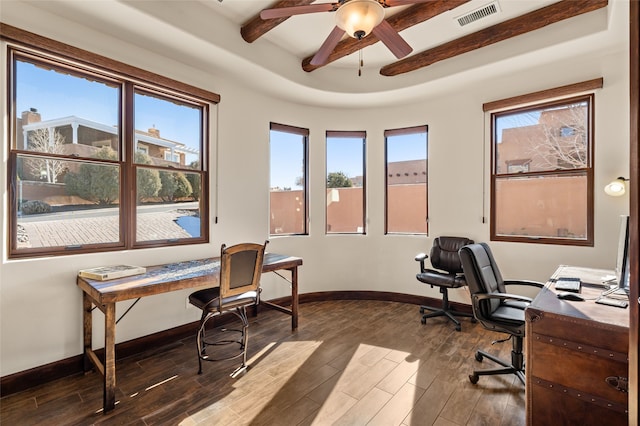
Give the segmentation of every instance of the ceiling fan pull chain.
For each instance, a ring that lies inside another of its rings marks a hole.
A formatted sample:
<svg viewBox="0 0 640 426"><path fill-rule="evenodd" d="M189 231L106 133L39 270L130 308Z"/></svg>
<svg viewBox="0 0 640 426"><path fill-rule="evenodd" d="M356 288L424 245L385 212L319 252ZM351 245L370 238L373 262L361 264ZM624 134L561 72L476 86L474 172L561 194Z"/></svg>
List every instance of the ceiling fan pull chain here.
<svg viewBox="0 0 640 426"><path fill-rule="evenodd" d="M358 76L360 77L362 73L363 61L363 56L362 49L359 49L359 61Z"/></svg>

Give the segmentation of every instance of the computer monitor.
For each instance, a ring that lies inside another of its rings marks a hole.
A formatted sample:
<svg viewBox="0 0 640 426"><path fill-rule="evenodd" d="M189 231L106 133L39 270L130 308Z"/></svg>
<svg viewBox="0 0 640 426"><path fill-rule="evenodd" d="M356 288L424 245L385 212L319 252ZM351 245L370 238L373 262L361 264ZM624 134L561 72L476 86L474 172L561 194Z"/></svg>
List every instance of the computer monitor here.
<svg viewBox="0 0 640 426"><path fill-rule="evenodd" d="M615 272L617 284L617 288L615 289L615 293L629 295L629 277L630 271L628 266L629 262L629 215L621 215L620 220L620 224Z"/></svg>

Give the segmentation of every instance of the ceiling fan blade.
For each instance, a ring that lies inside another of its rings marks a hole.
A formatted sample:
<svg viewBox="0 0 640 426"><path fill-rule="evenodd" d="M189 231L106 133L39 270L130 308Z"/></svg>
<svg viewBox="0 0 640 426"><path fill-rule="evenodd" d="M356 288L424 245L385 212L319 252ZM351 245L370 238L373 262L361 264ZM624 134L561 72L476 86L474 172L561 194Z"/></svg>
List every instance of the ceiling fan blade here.
<svg viewBox="0 0 640 426"><path fill-rule="evenodd" d="M325 40L322 45L312 59L311 58L310 64L317 66L324 65L332 51L333 51L345 33L345 31L340 28L336 26Z"/></svg>
<svg viewBox="0 0 640 426"><path fill-rule="evenodd" d="M373 29L372 32L379 40L383 42L390 51L399 59L405 57L414 50L386 20L382 20L380 24Z"/></svg>
<svg viewBox="0 0 640 426"><path fill-rule="evenodd" d="M390 7L408 5L409 5L432 2L434 0L386 0L385 3L386 7Z"/></svg>
<svg viewBox="0 0 640 426"><path fill-rule="evenodd" d="M295 15L320 12L329 12L337 10L339 3L324 3L322 4L314 4L299 6L286 7L261 10L260 15L261 19L265 20L270 19L288 17Z"/></svg>

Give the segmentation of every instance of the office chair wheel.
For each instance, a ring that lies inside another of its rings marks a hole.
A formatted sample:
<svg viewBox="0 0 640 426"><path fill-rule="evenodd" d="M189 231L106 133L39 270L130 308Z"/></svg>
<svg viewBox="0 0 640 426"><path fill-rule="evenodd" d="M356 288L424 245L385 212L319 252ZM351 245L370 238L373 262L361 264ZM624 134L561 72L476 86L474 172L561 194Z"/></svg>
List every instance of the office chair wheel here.
<svg viewBox="0 0 640 426"><path fill-rule="evenodd" d="M475 317L471 317L471 322L473 323L477 323L477 321Z"/></svg>
<svg viewBox="0 0 640 426"><path fill-rule="evenodd" d="M425 313L425 309L426 308L422 307L420 309L420 314L424 314Z"/></svg>
<svg viewBox="0 0 640 426"><path fill-rule="evenodd" d="M421 320L421 322L423 325L426 324L426 320L427 320L424 316Z"/></svg>
<svg viewBox="0 0 640 426"><path fill-rule="evenodd" d="M455 330L456 328L456 331L460 332L461 330L461 325L456 325Z"/></svg>
<svg viewBox="0 0 640 426"><path fill-rule="evenodd" d="M476 361L481 362L483 361L483 356L480 352L476 352L475 357ZM476 380L477 382L477 379Z"/></svg>
<svg viewBox="0 0 640 426"><path fill-rule="evenodd" d="M478 375L474 373L474 374L469 375L469 379L472 384L477 384L478 380L479 380L479 376Z"/></svg>

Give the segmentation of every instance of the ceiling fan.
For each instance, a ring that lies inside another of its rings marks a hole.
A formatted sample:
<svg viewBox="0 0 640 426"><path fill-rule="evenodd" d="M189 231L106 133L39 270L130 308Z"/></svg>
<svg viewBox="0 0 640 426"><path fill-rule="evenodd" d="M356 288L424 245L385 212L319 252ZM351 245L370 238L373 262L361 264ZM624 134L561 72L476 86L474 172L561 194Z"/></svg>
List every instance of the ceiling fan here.
<svg viewBox="0 0 640 426"><path fill-rule="evenodd" d="M389 7L409 5L428 2L433 0L340 0L336 2L275 8L262 10L260 16L263 20L289 17L295 15L322 12L336 12L336 25L309 63L317 66L324 65L332 52L346 33L350 36L359 40L372 33L399 59L411 53L413 49L385 19L384 9Z"/></svg>

